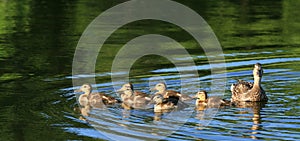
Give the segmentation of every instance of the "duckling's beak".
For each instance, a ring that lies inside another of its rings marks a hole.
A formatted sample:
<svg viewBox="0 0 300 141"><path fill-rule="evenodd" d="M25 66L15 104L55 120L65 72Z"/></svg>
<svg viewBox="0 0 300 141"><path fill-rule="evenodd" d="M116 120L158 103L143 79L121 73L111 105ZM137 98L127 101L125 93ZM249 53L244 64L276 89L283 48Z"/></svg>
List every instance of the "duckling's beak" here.
<svg viewBox="0 0 300 141"><path fill-rule="evenodd" d="M122 89L118 89L116 92L119 93L124 91Z"/></svg>
<svg viewBox="0 0 300 141"><path fill-rule="evenodd" d="M149 91L154 91L158 90L154 87L149 89L151 90Z"/></svg>
<svg viewBox="0 0 300 141"><path fill-rule="evenodd" d="M199 96L195 95L190 98L194 99L197 99L198 97Z"/></svg>
<svg viewBox="0 0 300 141"><path fill-rule="evenodd" d="M122 88L121 88L119 89L115 92L120 93L125 93L123 92L129 89L124 88L126 89Z"/></svg>
<svg viewBox="0 0 300 141"><path fill-rule="evenodd" d="M74 92L82 92L82 90L81 89L78 89L74 90Z"/></svg>

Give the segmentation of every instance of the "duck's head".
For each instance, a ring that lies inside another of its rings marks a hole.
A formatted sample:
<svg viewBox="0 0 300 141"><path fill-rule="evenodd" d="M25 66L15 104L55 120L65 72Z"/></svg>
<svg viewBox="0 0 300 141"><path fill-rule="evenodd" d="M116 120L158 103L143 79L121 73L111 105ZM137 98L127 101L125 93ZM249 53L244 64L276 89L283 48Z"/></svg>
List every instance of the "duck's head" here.
<svg viewBox="0 0 300 141"><path fill-rule="evenodd" d="M79 88L81 89L75 90L75 92L79 92L90 93L92 90L92 86L89 84L84 84Z"/></svg>
<svg viewBox="0 0 300 141"><path fill-rule="evenodd" d="M256 77L262 77L263 73L262 65L260 63L256 63L254 66L253 72L253 76Z"/></svg>
<svg viewBox="0 0 300 141"><path fill-rule="evenodd" d="M152 98L151 103L161 104L162 103L164 98L163 97L161 94L157 94Z"/></svg>
<svg viewBox="0 0 300 141"><path fill-rule="evenodd" d="M126 96L131 97L133 95L133 91L131 89L127 89L123 91Z"/></svg>
<svg viewBox="0 0 300 141"><path fill-rule="evenodd" d="M207 97L207 92L203 90L204 91L201 91L197 92L196 97L199 101L205 101L206 100L208 96Z"/></svg>
<svg viewBox="0 0 300 141"><path fill-rule="evenodd" d="M165 91L166 89L166 84L162 82L157 84L156 84L154 88L150 89L153 91Z"/></svg>
<svg viewBox="0 0 300 141"><path fill-rule="evenodd" d="M127 83L125 84L118 90L116 91L118 92L122 92L128 90L132 90L133 92L134 89L132 84L131 83Z"/></svg>
<svg viewBox="0 0 300 141"><path fill-rule="evenodd" d="M121 97L122 101L124 101L124 100L129 98L133 96L133 90L132 92L131 88L125 88L127 89L120 91L122 92Z"/></svg>

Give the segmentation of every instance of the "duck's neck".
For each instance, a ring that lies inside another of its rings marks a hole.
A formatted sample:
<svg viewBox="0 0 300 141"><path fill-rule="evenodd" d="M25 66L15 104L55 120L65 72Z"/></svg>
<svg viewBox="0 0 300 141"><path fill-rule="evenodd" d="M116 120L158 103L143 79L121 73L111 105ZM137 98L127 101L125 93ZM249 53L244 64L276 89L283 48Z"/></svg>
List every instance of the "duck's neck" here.
<svg viewBox="0 0 300 141"><path fill-rule="evenodd" d="M166 89L162 89L157 92L164 94L163 93L167 92L166 91Z"/></svg>
<svg viewBox="0 0 300 141"><path fill-rule="evenodd" d="M93 92L91 91L85 91L83 95L86 96L91 96L89 95Z"/></svg>
<svg viewBox="0 0 300 141"><path fill-rule="evenodd" d="M261 88L260 87L262 77L254 77L254 86L253 87Z"/></svg>

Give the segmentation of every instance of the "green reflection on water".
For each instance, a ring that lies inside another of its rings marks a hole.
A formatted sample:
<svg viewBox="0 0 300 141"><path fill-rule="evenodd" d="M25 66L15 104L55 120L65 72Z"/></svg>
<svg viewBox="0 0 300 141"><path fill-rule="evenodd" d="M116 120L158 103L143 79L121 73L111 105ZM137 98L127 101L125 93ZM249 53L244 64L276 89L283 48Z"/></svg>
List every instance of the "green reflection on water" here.
<svg viewBox="0 0 300 141"><path fill-rule="evenodd" d="M71 81L63 77L71 75L73 54L80 36L88 24L103 11L123 1L67 1L11 0L7 1L1 0L0 4L0 87L1 92L0 99L1 111L0 122L0 140L35 140L38 136L39 140L49 140L94 139L87 137L79 137L74 133L69 133L52 124L88 128L88 125L84 125L65 117L66 113L75 118L79 115L72 110L76 99L68 100L60 89L72 86ZM203 1L194 0L181 2L200 14L205 19L215 32L223 48L225 54L248 53L247 55L241 55L225 56L227 62L231 62L258 59L299 57L300 51L300 24L299 9L300 3L291 0L277 1L251 1L247 0L237 1ZM114 56L125 43L138 36L146 34L159 34L171 37L183 45L194 58L197 65L207 64L207 57L199 58L199 56L205 56L203 51L190 35L178 27L169 23L152 20L145 20L131 23L122 27L109 38L100 52L96 66L96 73L109 72ZM163 57L145 56L135 63L131 70L130 76L136 78L157 75L169 75L167 74L154 74L148 71L175 66ZM276 64L267 64L267 68L288 68L294 71L300 71L299 62L283 62ZM297 84L283 87L292 87L292 90L288 89L281 92L291 96L296 96L300 90ZM286 102L280 101L286 107L299 106L300 100L289 97ZM288 116L294 116L299 112L299 108L292 108L284 113ZM97 83L110 82L110 76L97 77ZM227 71L249 70L251 66L231 68ZM209 70L201 71L202 76L210 75ZM52 81L44 81L48 78ZM250 54L255 52L258 54Z"/></svg>

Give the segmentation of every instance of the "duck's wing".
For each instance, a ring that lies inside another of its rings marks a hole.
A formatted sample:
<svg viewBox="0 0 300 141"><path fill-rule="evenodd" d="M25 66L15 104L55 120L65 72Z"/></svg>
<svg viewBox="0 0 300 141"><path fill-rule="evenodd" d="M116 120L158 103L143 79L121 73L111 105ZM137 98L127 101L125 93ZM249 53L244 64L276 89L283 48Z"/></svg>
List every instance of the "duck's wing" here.
<svg viewBox="0 0 300 141"><path fill-rule="evenodd" d="M172 90L166 90L165 96L169 96L168 97L172 96L176 97L180 97L180 93L176 91Z"/></svg>
<svg viewBox="0 0 300 141"><path fill-rule="evenodd" d="M111 96L107 95L103 93L99 93L100 98L101 97L104 104L111 104L120 103L121 101Z"/></svg>
<svg viewBox="0 0 300 141"><path fill-rule="evenodd" d="M83 107L87 105L88 105L89 102L88 97L89 96L84 95L80 95L79 99L78 100L79 103L81 107L82 105Z"/></svg>
<svg viewBox="0 0 300 141"><path fill-rule="evenodd" d="M149 95L145 93L140 91L134 91L134 95L137 96L145 97Z"/></svg>
<svg viewBox="0 0 300 141"><path fill-rule="evenodd" d="M234 105L231 101L224 99L219 100L221 101L221 106L229 106Z"/></svg>
<svg viewBox="0 0 300 141"><path fill-rule="evenodd" d="M91 107L96 108L101 108L105 107L103 101L102 100L102 96L98 93L91 93L89 96L89 103Z"/></svg>
<svg viewBox="0 0 300 141"><path fill-rule="evenodd" d="M163 101L164 102L169 102L175 104L173 105L177 105L177 104L179 101L179 97L173 96L169 96L168 98L164 98Z"/></svg>
<svg viewBox="0 0 300 141"><path fill-rule="evenodd" d="M139 98L140 99L144 99L149 102L149 100L150 102L152 97L149 95L143 92L138 91L134 91L134 96Z"/></svg>
<svg viewBox="0 0 300 141"><path fill-rule="evenodd" d="M254 83L243 81L244 80L239 80L238 83L234 84L232 84L231 89L232 93L239 94L247 93L251 88L252 90L253 84Z"/></svg>
<svg viewBox="0 0 300 141"><path fill-rule="evenodd" d="M234 84L232 84L231 89L232 94L232 98L231 101L246 101L247 99L247 95L249 92L253 87L253 83L244 81L243 80L239 80L238 83Z"/></svg>

